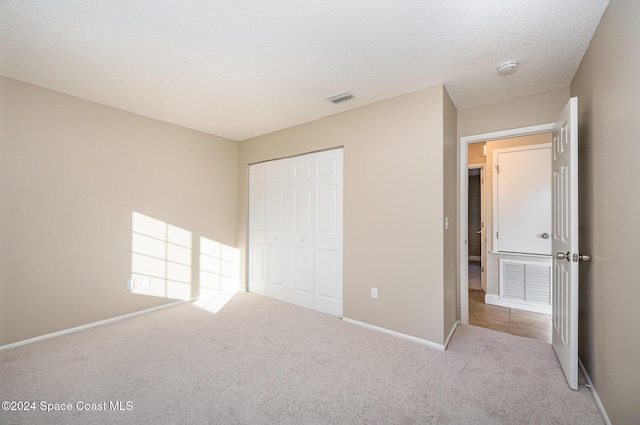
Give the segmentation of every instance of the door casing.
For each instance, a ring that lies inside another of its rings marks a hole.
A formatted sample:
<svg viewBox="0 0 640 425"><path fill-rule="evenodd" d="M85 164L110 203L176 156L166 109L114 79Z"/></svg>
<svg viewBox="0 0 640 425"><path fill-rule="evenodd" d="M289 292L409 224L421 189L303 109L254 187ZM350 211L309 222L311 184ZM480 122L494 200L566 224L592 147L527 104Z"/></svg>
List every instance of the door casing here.
<svg viewBox="0 0 640 425"><path fill-rule="evenodd" d="M473 143L484 142L495 140L550 132L553 130L555 123L544 124L500 131L461 137L459 142L458 181L458 192L459 196L458 203L459 207L458 216L458 234L459 238L458 242L459 278L460 298L459 302L460 308L460 323L464 325L469 324L468 287L468 254L467 245L468 223L467 210L468 212L468 145Z"/></svg>

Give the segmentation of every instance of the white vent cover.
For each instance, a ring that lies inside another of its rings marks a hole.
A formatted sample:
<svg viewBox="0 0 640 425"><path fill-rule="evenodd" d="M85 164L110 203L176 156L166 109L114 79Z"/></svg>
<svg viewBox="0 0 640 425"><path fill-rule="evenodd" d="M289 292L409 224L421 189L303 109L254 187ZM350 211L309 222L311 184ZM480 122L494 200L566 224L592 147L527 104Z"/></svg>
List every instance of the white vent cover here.
<svg viewBox="0 0 640 425"><path fill-rule="evenodd" d="M354 97L351 93L347 92L345 92L328 98L332 103L337 104L351 99Z"/></svg>
<svg viewBox="0 0 640 425"><path fill-rule="evenodd" d="M500 297L501 299L536 305L550 306L551 302L551 268L550 264L538 262L531 262L500 259Z"/></svg>

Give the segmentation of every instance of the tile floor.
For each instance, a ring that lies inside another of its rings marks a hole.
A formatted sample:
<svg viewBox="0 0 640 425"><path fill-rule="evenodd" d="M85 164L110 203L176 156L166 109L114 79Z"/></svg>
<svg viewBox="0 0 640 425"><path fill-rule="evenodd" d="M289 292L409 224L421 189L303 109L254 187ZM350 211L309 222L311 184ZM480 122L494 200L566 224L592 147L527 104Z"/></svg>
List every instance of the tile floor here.
<svg viewBox="0 0 640 425"><path fill-rule="evenodd" d="M548 343L552 343L552 324L550 315L536 313L510 308L485 304L484 300L485 294L482 290L474 289L469 289L469 323L473 325L528 338L534 339Z"/></svg>
<svg viewBox="0 0 640 425"><path fill-rule="evenodd" d="M472 289L482 289L482 282L481 261L469 261L468 268L468 287Z"/></svg>

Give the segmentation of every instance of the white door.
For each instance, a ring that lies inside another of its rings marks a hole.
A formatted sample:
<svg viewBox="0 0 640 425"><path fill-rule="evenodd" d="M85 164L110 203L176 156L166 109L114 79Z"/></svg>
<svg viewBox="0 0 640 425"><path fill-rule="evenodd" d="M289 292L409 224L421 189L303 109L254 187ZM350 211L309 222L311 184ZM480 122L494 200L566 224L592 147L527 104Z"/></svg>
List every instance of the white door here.
<svg viewBox="0 0 640 425"><path fill-rule="evenodd" d="M343 152L341 148L333 150L252 165L249 170L249 250L248 271L250 291L336 316L342 317L343 293L342 233L343 229Z"/></svg>
<svg viewBox="0 0 640 425"><path fill-rule="evenodd" d="M261 164L252 165L249 170L249 183L251 188L249 196L249 262L249 291L265 296L266 282L266 231L267 187L267 179L268 167L267 163L259 163Z"/></svg>
<svg viewBox="0 0 640 425"><path fill-rule="evenodd" d="M494 246L501 252L511 252L533 254L551 255L551 242L549 238L551 227L551 176L550 149L549 145L541 145L496 150L494 154L494 160L496 165L495 220L494 228L496 235Z"/></svg>
<svg viewBox="0 0 640 425"><path fill-rule="evenodd" d="M578 265L579 258L578 247L578 200L577 97L570 100L560 116L553 130L552 195L552 211L553 293L552 298L553 346L569 385L574 390L578 389Z"/></svg>
<svg viewBox="0 0 640 425"><path fill-rule="evenodd" d="M291 302L306 308L313 309L314 305L313 295L314 289L314 237L313 233L315 204L314 199L314 156L310 154L291 158L293 178L293 211L291 219L292 232L290 241L291 251L292 286L291 297Z"/></svg>
<svg viewBox="0 0 640 425"><path fill-rule="evenodd" d="M285 159L269 164L267 176L266 259L267 263L266 274L266 295L272 298L290 302L290 287L289 233L288 229L291 218L292 204L292 186L293 182L290 164L291 159Z"/></svg>
<svg viewBox="0 0 640 425"><path fill-rule="evenodd" d="M315 153L315 197L316 201L314 238L315 248L315 286L314 309L318 311L342 318L343 300L343 283L342 279L343 271L342 235L343 231L343 149Z"/></svg>

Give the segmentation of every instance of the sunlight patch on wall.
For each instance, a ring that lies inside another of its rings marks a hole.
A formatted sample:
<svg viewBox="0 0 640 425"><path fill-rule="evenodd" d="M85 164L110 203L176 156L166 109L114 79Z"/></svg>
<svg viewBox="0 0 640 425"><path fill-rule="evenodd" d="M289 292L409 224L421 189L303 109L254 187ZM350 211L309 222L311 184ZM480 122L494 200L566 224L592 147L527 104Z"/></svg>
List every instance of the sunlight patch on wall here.
<svg viewBox="0 0 640 425"><path fill-rule="evenodd" d="M239 286L239 250L204 237L200 237L200 271L199 275L200 293L201 298L217 294L221 291L224 292L234 292L238 290Z"/></svg>
<svg viewBox="0 0 640 425"><path fill-rule="evenodd" d="M132 278L134 282L133 293L181 300L192 299L192 235L189 231L133 211L132 222Z"/></svg>
<svg viewBox="0 0 640 425"><path fill-rule="evenodd" d="M133 282L131 293L180 300L199 299L194 305L207 311L217 313L239 289L239 273L240 261L238 249L205 237L194 237L192 232L140 213L132 212L132 235L131 278ZM199 242L199 246L194 246L194 239Z"/></svg>

